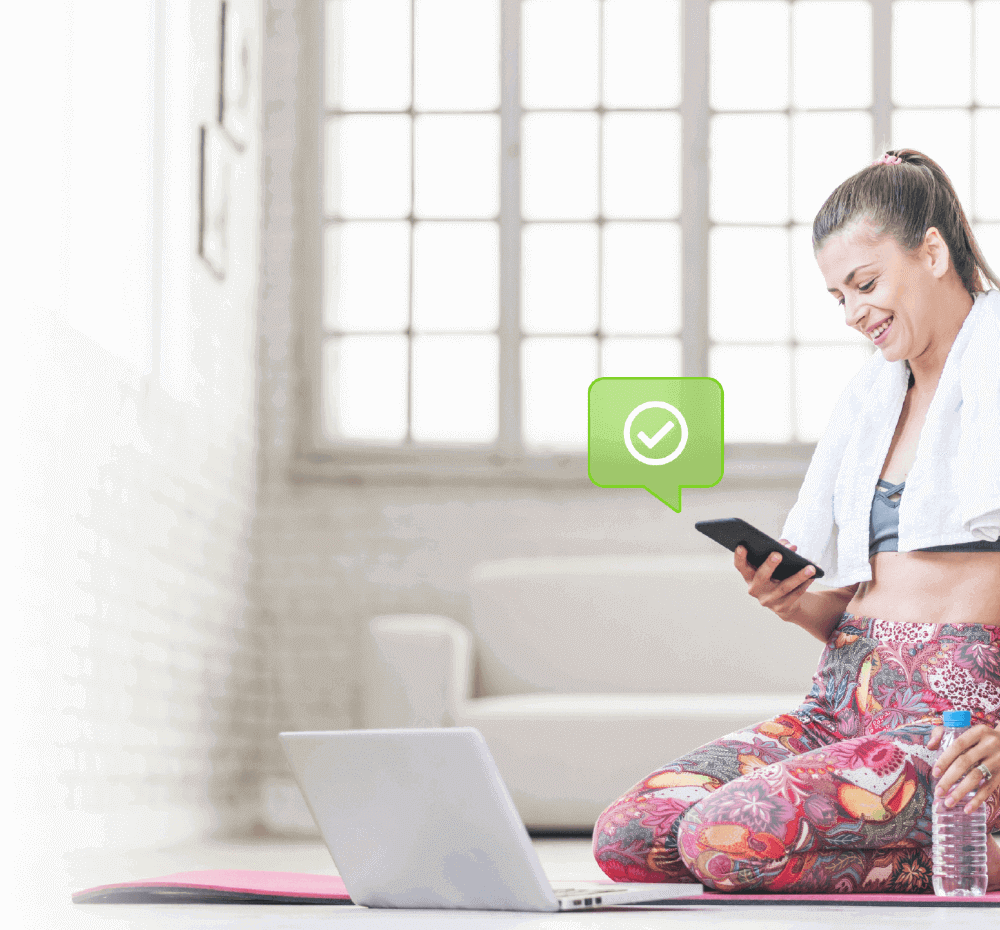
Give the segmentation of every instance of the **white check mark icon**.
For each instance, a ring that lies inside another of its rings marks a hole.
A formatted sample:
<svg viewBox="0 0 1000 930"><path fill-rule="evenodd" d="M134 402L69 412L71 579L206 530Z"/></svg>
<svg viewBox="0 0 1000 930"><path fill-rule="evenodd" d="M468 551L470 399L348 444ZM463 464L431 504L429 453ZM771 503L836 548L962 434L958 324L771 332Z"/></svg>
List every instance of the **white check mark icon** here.
<svg viewBox="0 0 1000 930"><path fill-rule="evenodd" d="M644 431L639 431L637 435L640 440L651 450L675 425L673 421L668 421L664 426L651 437L648 437Z"/></svg>

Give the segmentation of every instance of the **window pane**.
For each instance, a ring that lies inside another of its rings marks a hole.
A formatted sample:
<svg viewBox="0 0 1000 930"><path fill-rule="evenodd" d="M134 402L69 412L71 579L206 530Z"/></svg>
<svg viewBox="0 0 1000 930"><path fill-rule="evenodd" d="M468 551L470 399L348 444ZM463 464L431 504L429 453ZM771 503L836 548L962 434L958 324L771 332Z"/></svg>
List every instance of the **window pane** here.
<svg viewBox="0 0 1000 930"><path fill-rule="evenodd" d="M587 401L589 385L597 376L597 339L577 338L528 338L522 344L523 400L523 433L526 446L532 449L555 448L582 450L586 448L587 434Z"/></svg>
<svg viewBox="0 0 1000 930"><path fill-rule="evenodd" d="M601 377L682 377L682 353L680 340L672 338L610 338L602 340L601 355Z"/></svg>
<svg viewBox="0 0 1000 930"><path fill-rule="evenodd" d="M680 0L604 0L604 105L608 107L670 107L679 105L681 90Z"/></svg>
<svg viewBox="0 0 1000 930"><path fill-rule="evenodd" d="M712 219L721 222L786 222L788 217L788 119L784 115L718 115L712 118L710 150L711 184L710 198Z"/></svg>
<svg viewBox="0 0 1000 930"><path fill-rule="evenodd" d="M795 373L794 398L797 422L796 441L813 442L820 438L838 397L846 385L871 354L862 346L853 347L799 347L794 351Z"/></svg>
<svg viewBox="0 0 1000 930"><path fill-rule="evenodd" d="M789 349L782 347L752 346L714 346L710 352L710 375L722 384L724 392L724 442L788 442L792 440L790 413L790 377L791 357Z"/></svg>
<svg viewBox="0 0 1000 930"><path fill-rule="evenodd" d="M793 37L793 97L796 107L866 107L872 104L872 21L870 3L853 0L799 0L792 5ZM836 49L836 55L831 58L830 49Z"/></svg>
<svg viewBox="0 0 1000 930"><path fill-rule="evenodd" d="M326 101L328 106L347 110L400 110L410 106L410 0L329 0L326 6Z"/></svg>
<svg viewBox="0 0 1000 930"><path fill-rule="evenodd" d="M378 443L398 443L406 437L407 340L405 336L357 336L326 340L323 353L323 418L325 433L330 439L358 439Z"/></svg>
<svg viewBox="0 0 1000 930"><path fill-rule="evenodd" d="M839 184L869 163L872 146L872 121L870 113L815 113L795 114L792 119L793 179L793 219L811 223L827 198Z"/></svg>
<svg viewBox="0 0 1000 930"><path fill-rule="evenodd" d="M975 114L975 126L976 136L974 149L976 169L976 194L973 213L977 219L987 219L1000 220L1000 173L998 169L997 153L1000 153L1000 110L977 110Z"/></svg>
<svg viewBox="0 0 1000 930"><path fill-rule="evenodd" d="M596 331L598 319L597 298L597 226L592 224L529 224L524 227L522 234L522 330L528 333L562 332L567 333L592 333Z"/></svg>
<svg viewBox="0 0 1000 930"><path fill-rule="evenodd" d="M710 7L711 106L717 109L776 109L788 106L788 32L789 4L780 0L716 0Z"/></svg>
<svg viewBox="0 0 1000 930"><path fill-rule="evenodd" d="M332 216L377 218L402 217L410 212L410 121L408 116L348 116L328 119L325 146L325 201L327 213Z"/></svg>
<svg viewBox="0 0 1000 930"><path fill-rule="evenodd" d="M596 217L598 208L597 157L598 119L596 114L557 113L553 114L529 114L522 118L522 215L528 219L588 219Z"/></svg>
<svg viewBox="0 0 1000 930"><path fill-rule="evenodd" d="M980 0L975 3L975 48L976 102L982 105L1000 106L1000 70L997 66L995 45L997 35L1000 35L1000 0Z"/></svg>
<svg viewBox="0 0 1000 930"><path fill-rule="evenodd" d="M608 217L669 218L678 216L680 208L680 117L676 114L611 113L604 118L603 213Z"/></svg>
<svg viewBox="0 0 1000 930"><path fill-rule="evenodd" d="M592 107L598 104L598 26L599 6L597 0L522 0L522 105L526 108L557 107Z"/></svg>
<svg viewBox="0 0 1000 930"><path fill-rule="evenodd" d="M712 230L710 242L710 336L716 342L771 342L787 339L790 334L788 299L789 264L788 259L788 235L785 229L766 229L717 228Z"/></svg>
<svg viewBox="0 0 1000 930"><path fill-rule="evenodd" d="M414 225L414 290L413 319L414 329L422 331L494 330L499 320L499 230L495 223L424 223Z"/></svg>
<svg viewBox="0 0 1000 930"><path fill-rule="evenodd" d="M495 109L500 105L500 7L499 0L416 0L415 31L415 106L419 109Z"/></svg>
<svg viewBox="0 0 1000 930"><path fill-rule="evenodd" d="M332 224L325 232L324 295L323 317L326 328L344 331L400 331L406 329L408 318L409 288L409 228L407 223L371 223L357 222Z"/></svg>
<svg viewBox="0 0 1000 930"><path fill-rule="evenodd" d="M413 348L413 412L412 435L418 441L493 442L498 434L499 367L498 340L496 336L415 336Z"/></svg>
<svg viewBox="0 0 1000 930"><path fill-rule="evenodd" d="M897 106L939 105L939 106L971 104L971 11L968 3L951 0L896 0L893 4L893 99Z"/></svg>
<svg viewBox="0 0 1000 930"><path fill-rule="evenodd" d="M970 203L971 120L969 110L938 110L916 111L897 110L893 115L893 148L909 147L922 151L936 161L949 176L964 207L968 212Z"/></svg>
<svg viewBox="0 0 1000 930"><path fill-rule="evenodd" d="M642 224L608 223L604 225L604 244L603 307L601 328L604 333L680 333L681 325L680 232L678 224Z"/></svg>
<svg viewBox="0 0 1000 930"><path fill-rule="evenodd" d="M811 226L794 226L791 234L792 258L791 292L793 311L793 332L796 340L806 342L832 342L868 344L867 340L856 331L846 326L844 312L832 295L827 292L825 282L813 254L811 239Z"/></svg>
<svg viewBox="0 0 1000 930"><path fill-rule="evenodd" d="M417 117L415 129L415 212L422 216L489 217L499 213L499 151L500 125L498 116L433 115Z"/></svg>

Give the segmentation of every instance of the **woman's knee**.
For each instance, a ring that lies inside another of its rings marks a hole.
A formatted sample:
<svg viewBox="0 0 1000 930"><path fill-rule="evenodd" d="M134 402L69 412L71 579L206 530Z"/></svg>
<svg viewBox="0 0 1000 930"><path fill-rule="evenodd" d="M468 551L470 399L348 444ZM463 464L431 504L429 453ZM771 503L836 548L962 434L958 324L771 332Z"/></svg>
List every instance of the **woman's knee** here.
<svg viewBox="0 0 1000 930"><path fill-rule="evenodd" d="M597 820L593 833L593 848L595 859L606 874L617 881L676 882L693 881L677 855L676 824L686 811L719 785L714 781L696 773L676 772L657 772L607 807Z"/></svg>
<svg viewBox="0 0 1000 930"><path fill-rule="evenodd" d="M678 858L695 879L710 888L722 891L752 891L763 883L764 879L789 853L785 837L791 812L782 809L782 799L771 799L759 793L760 783L738 784L734 782L726 786L726 796L714 797L687 810L677 823L676 838Z"/></svg>

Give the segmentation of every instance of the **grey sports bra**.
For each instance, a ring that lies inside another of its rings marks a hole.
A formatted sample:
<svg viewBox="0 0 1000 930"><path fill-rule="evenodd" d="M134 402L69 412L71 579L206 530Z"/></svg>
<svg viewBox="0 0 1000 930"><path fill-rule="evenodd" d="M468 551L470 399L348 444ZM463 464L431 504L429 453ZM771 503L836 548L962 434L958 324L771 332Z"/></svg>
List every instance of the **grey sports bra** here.
<svg viewBox="0 0 1000 930"><path fill-rule="evenodd" d="M890 500L891 495L902 492L906 482L894 485L880 477L875 491L870 516L869 557L880 551L898 551L898 509L901 498L896 500ZM979 540L965 543L928 547L918 550L942 552L949 551L1000 551L1000 539L993 541Z"/></svg>

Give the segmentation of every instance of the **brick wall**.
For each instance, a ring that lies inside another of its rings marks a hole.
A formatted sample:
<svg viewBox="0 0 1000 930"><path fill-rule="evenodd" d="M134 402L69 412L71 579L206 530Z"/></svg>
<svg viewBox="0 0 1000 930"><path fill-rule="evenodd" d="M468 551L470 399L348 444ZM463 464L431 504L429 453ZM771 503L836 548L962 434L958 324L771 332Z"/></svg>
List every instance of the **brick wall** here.
<svg viewBox="0 0 1000 930"><path fill-rule="evenodd" d="M49 319L52 324L34 358L31 415L20 434L27 465L23 506L27 543L22 554L26 590L19 622L21 693L35 773L20 785L40 809L49 809L62 842L69 846L136 846L173 841L240 822L256 744L256 724L263 712L258 660L247 623L247 585L255 482L251 366L245 338L231 347L238 376L196 406L175 401L76 330ZM239 322L246 328L253 322L246 307Z"/></svg>

